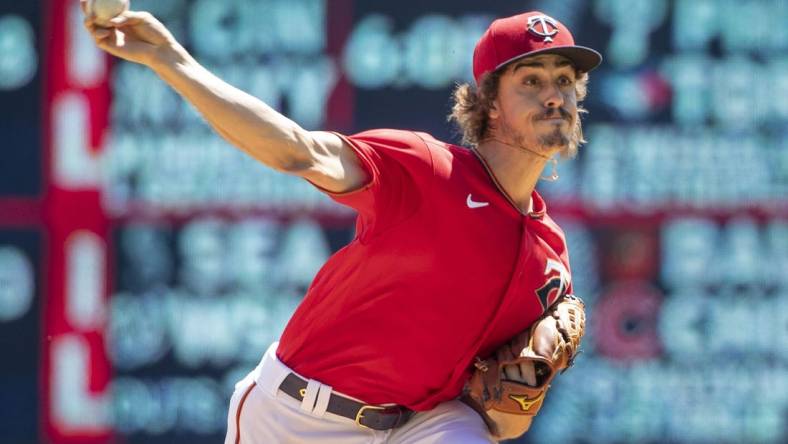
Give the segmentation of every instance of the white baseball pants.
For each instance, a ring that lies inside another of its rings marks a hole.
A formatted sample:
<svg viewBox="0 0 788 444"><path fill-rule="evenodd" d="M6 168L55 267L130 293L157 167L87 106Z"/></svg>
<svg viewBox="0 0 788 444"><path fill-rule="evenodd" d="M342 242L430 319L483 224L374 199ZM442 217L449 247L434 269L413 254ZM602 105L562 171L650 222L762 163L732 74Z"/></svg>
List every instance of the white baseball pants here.
<svg viewBox="0 0 788 444"><path fill-rule="evenodd" d="M430 411L417 413L403 426L394 430L378 431L357 426L353 420L325 411L332 391L330 387L304 377L309 383L303 403L278 390L279 385L292 370L277 359L275 354L277 343L273 343L267 351L258 366L237 384L230 403L225 444L323 443L330 444L403 444L407 443L432 444L488 444L494 442L480 416L471 408L457 400L445 402Z"/></svg>

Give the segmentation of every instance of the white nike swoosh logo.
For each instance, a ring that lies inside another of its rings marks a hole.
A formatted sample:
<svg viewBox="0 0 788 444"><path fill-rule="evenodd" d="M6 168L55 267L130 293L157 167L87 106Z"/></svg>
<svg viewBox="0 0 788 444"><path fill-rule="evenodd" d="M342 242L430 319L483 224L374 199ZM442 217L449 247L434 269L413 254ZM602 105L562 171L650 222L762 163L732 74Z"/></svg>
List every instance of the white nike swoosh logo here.
<svg viewBox="0 0 788 444"><path fill-rule="evenodd" d="M472 209L484 207L489 205L489 202L480 202L474 201L472 200L472 196L470 193L467 197L466 203L468 207Z"/></svg>

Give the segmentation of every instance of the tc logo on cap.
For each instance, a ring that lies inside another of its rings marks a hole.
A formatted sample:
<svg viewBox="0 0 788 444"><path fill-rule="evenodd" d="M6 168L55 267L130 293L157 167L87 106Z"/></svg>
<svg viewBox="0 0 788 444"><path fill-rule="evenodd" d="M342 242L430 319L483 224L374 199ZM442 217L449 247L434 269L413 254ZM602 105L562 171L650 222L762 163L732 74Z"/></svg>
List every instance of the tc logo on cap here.
<svg viewBox="0 0 788 444"><path fill-rule="evenodd" d="M602 59L601 55L595 50L582 46L575 45L571 32L559 21L539 11L532 11L525 13L497 19L492 22L477 43L474 50L473 63L473 74L478 86L483 75L492 72L517 59L536 54L552 53L561 55L569 59L579 71L587 72L598 66Z"/></svg>
<svg viewBox="0 0 788 444"><path fill-rule="evenodd" d="M546 15L536 15L528 18L527 27L528 31L536 35L544 38L543 42L551 42L553 41L552 37L559 32L558 25L554 19ZM541 26L541 30L537 29Z"/></svg>

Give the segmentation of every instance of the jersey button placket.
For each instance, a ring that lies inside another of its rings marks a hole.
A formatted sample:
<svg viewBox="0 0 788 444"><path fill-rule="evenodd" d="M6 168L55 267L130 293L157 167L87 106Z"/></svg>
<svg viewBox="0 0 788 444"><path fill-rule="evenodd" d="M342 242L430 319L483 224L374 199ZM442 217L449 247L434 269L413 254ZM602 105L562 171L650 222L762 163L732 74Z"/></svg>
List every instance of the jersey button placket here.
<svg viewBox="0 0 788 444"><path fill-rule="evenodd" d="M527 243L528 243L528 225L532 218L525 214L521 219L521 230L520 247L517 262L518 269L516 275L517 283L519 284L523 277L524 273L524 264L525 262L524 257L530 254Z"/></svg>

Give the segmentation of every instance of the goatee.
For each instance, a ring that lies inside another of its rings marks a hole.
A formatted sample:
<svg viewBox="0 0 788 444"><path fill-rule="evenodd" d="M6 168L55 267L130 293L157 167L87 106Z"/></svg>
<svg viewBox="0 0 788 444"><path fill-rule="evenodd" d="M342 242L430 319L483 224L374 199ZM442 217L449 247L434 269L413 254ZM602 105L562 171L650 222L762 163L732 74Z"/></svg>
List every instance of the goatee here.
<svg viewBox="0 0 788 444"><path fill-rule="evenodd" d="M570 141L570 138L562 132L560 128L556 128L555 130L548 134L544 135L539 138L539 142L542 148L546 149L555 148L563 148L569 145Z"/></svg>

